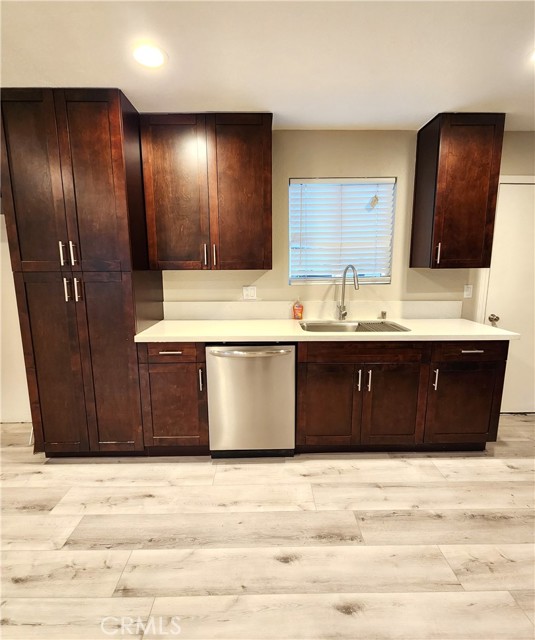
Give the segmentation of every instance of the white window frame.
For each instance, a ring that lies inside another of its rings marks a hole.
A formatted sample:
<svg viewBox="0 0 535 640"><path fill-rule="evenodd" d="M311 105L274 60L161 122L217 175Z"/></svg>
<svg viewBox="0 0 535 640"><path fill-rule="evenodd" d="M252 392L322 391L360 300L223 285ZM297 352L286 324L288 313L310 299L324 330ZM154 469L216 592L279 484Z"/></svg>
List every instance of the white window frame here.
<svg viewBox="0 0 535 640"><path fill-rule="evenodd" d="M351 263L357 268L360 284L391 284L397 181L396 177L360 177L356 178L291 178L289 182L289 285L318 284L332 284L340 281L344 267ZM312 273L322 253L325 257L324 271L329 271L331 275ZM307 263L307 253L303 242L309 242L317 255ZM330 226L321 229L319 220L332 213L334 218ZM343 245L343 228L345 224L348 236L353 235L353 244ZM333 208L323 200L318 199L322 194L333 201ZM331 242L321 239L321 232L331 235ZM333 190L326 191L324 185L333 185ZM307 185L313 186L307 195ZM333 196L340 193L339 202ZM344 193L348 199L343 202ZM376 195L380 200L374 202Z"/></svg>

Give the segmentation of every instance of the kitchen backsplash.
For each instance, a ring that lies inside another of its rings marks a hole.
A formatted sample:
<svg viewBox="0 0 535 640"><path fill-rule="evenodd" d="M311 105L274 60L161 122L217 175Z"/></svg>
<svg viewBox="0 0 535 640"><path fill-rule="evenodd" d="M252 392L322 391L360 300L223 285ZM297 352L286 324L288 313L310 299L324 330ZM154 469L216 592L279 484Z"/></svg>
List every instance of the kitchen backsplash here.
<svg viewBox="0 0 535 640"><path fill-rule="evenodd" d="M209 319L217 320L240 319L284 319L292 317L292 301L279 301L250 300L246 301L164 301L164 319L169 320L182 320ZM366 301L350 300L348 306L348 319L374 319L380 317L382 311L386 311L388 318L461 318L462 301ZM336 301L304 301L304 319L336 319Z"/></svg>

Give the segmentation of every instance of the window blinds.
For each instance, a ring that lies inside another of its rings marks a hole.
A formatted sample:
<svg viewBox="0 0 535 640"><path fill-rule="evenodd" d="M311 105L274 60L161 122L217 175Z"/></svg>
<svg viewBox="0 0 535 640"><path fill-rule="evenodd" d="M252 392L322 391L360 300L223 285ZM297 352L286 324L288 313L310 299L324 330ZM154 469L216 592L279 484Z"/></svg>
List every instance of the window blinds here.
<svg viewBox="0 0 535 640"><path fill-rule="evenodd" d="M291 179L289 191L290 277L290 284L310 282L330 282L341 277L346 266L352 263L357 269L361 283L389 283L391 274L393 228L396 178L356 178L332 179Z"/></svg>

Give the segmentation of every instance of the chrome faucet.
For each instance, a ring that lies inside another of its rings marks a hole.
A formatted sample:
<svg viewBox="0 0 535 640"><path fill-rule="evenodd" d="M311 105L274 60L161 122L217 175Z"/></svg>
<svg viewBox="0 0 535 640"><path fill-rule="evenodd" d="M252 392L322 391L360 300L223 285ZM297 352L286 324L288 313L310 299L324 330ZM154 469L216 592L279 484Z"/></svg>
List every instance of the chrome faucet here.
<svg viewBox="0 0 535 640"><path fill-rule="evenodd" d="M356 268L350 264L344 270L342 280L341 296L340 301L337 306L338 314L338 319L342 321L347 317L347 310L345 304L345 289L347 272L351 269L353 272L353 279L355 291L359 289L358 274Z"/></svg>

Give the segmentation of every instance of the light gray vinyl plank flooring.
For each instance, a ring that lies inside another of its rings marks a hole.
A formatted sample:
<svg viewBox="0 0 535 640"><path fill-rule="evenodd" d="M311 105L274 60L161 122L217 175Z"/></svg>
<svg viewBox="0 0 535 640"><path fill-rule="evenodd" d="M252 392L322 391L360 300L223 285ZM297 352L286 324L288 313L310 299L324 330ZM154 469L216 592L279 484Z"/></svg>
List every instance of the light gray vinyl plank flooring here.
<svg viewBox="0 0 535 640"><path fill-rule="evenodd" d="M61 548L80 522L82 516L56 516L47 514L6 515L2 515L0 545L3 550L52 550Z"/></svg>
<svg viewBox="0 0 535 640"><path fill-rule="evenodd" d="M3 601L1 608L1 615L3 623L2 636L3 640L102 640L107 637L142 638L154 602L154 598L78 598L74 597L64 598L35 597L31 598L8 598ZM125 635L120 633L119 621L125 617L133 621L125 630Z"/></svg>
<svg viewBox="0 0 535 640"><path fill-rule="evenodd" d="M202 513L315 510L315 506L311 488L309 484L281 485L268 485L216 486L151 487L72 487L53 509L54 514L157 514L180 513Z"/></svg>
<svg viewBox="0 0 535 640"><path fill-rule="evenodd" d="M116 595L127 596L227 595L285 593L376 592L381 591L394 592L462 590L461 585L437 546L340 546L336 547L292 547L240 549L150 550L133 551L118 583Z"/></svg>
<svg viewBox="0 0 535 640"><path fill-rule="evenodd" d="M250 547L266 546L355 545L363 542L357 522L352 512L280 511L274 512L212 513L186 513L159 515L84 515L66 542L66 547L73 549L160 549ZM73 516L79 520L81 516Z"/></svg>
<svg viewBox="0 0 535 640"><path fill-rule="evenodd" d="M100 551L75 550L71 551L62 549L51 551L5 551L1 553L2 567L1 585L3 597L37 597L45 595L49 597L111 597L131 552L122 550Z"/></svg>
<svg viewBox="0 0 535 640"><path fill-rule="evenodd" d="M535 501L535 495L532 482L522 481L495 482L491 483L474 481L470 482L447 481L416 484L367 484L347 483L313 484L312 488L317 510L338 510L342 509L361 510L380 510L391 509L395 510L420 509L484 509L533 508Z"/></svg>
<svg viewBox="0 0 535 640"><path fill-rule="evenodd" d="M233 465L218 466L213 483L224 485L262 484L281 483L292 484L298 482L314 483L343 482L371 483L376 482L403 482L410 483L419 482L442 481L444 477L432 460L385 459L371 458L356 459L338 458L333 456L329 461L297 458L282 465L254 465L237 463Z"/></svg>
<svg viewBox="0 0 535 640"><path fill-rule="evenodd" d="M459 510L453 509L415 510L367 511L359 511L355 513L365 543L374 545L387 544L484 544L531 543L535 542L535 512L529 509L479 510Z"/></svg>
<svg viewBox="0 0 535 640"><path fill-rule="evenodd" d="M386 593L305 594L156 598L152 612L153 618L166 617L170 627L173 616L180 617L181 637L193 640L427 640L533 640L533 627L526 616L508 592L494 592L469 593L463 592L394 594ZM158 635L145 635L145 640L158 640Z"/></svg>
<svg viewBox="0 0 535 640"><path fill-rule="evenodd" d="M499 589L516 590L527 590L535 588L535 548L533 544L513 544L483 545L472 545L440 546L441 550L465 590L470 591Z"/></svg>
<svg viewBox="0 0 535 640"><path fill-rule="evenodd" d="M534 478L535 416L501 416L498 441L481 452L355 453L300 455L291 458L211 459L206 456L148 458L144 457L46 458L28 446L29 424L0 425L2 537L2 637L11 640L101 640L109 636L159 640L163 637L214 640L528 640L535 638Z"/></svg>

